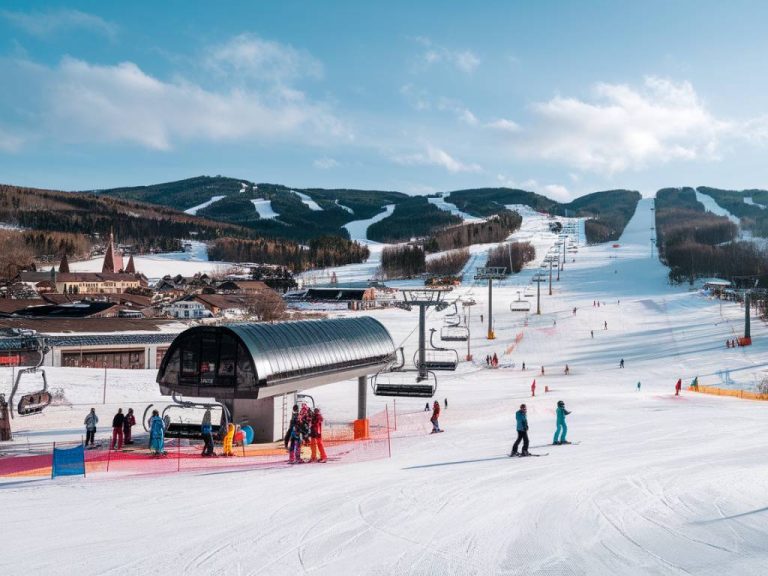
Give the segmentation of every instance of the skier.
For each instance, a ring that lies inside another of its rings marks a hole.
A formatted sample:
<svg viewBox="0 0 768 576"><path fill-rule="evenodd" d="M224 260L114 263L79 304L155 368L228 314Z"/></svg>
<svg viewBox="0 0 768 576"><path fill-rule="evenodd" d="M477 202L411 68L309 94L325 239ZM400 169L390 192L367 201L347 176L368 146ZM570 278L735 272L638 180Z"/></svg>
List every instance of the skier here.
<svg viewBox="0 0 768 576"><path fill-rule="evenodd" d="M201 425L201 432L204 442L204 447L201 456L206 457L214 456L214 442L212 433L211 414L210 408L206 408Z"/></svg>
<svg viewBox="0 0 768 576"><path fill-rule="evenodd" d="M691 383L691 389L698 392L699 388L698 387L698 376L696 376Z"/></svg>
<svg viewBox="0 0 768 576"><path fill-rule="evenodd" d="M522 440L523 443L521 456L529 456L528 448L529 444L528 434L527 409L526 404L521 404L519 410L515 413L516 423L517 438L513 446L510 456L518 456L518 446Z"/></svg>
<svg viewBox="0 0 768 576"><path fill-rule="evenodd" d="M575 317L577 310L577 309L575 306L573 309L573 314Z"/></svg>
<svg viewBox="0 0 768 576"><path fill-rule="evenodd" d="M590 331L591 335L592 340L594 337L594 331L592 330Z"/></svg>
<svg viewBox="0 0 768 576"><path fill-rule="evenodd" d="M619 367L623 369L624 367L624 360L623 358L620 360Z"/></svg>
<svg viewBox="0 0 768 576"><path fill-rule="evenodd" d="M119 408L117 414L113 417L112 426L113 430L111 444L111 450L122 450L123 444L123 428L125 417L122 411L122 408Z"/></svg>
<svg viewBox="0 0 768 576"><path fill-rule="evenodd" d="M557 319L553 320L553 327L556 327L557 323L556 320Z"/></svg>
<svg viewBox="0 0 768 576"><path fill-rule="evenodd" d="M430 411L429 403L427 402L426 401L424 411L426 412Z"/></svg>
<svg viewBox="0 0 768 576"><path fill-rule="evenodd" d="M639 392L641 389L641 383L639 380L637 383L637 391Z"/></svg>
<svg viewBox="0 0 768 576"><path fill-rule="evenodd" d="M560 400L557 404L556 415L557 415L556 426L556 430L553 441L553 445L570 444L566 439L567 431L568 430L565 418L570 412L565 409L564 401Z"/></svg>
<svg viewBox="0 0 768 576"><path fill-rule="evenodd" d="M543 364L541 367L541 375L542 377L545 373L545 370Z"/></svg>
<svg viewBox="0 0 768 576"><path fill-rule="evenodd" d="M132 428L136 422L133 408L129 408L127 413L125 416L123 424L124 444L131 445L135 442L132 441Z"/></svg>
<svg viewBox="0 0 768 576"><path fill-rule="evenodd" d="M483 323L483 314L481 314L480 317L481 323Z"/></svg>
<svg viewBox="0 0 768 576"><path fill-rule="evenodd" d="M492 365L494 368L498 367L498 358L496 353L494 353L492 359Z"/></svg>
<svg viewBox="0 0 768 576"><path fill-rule="evenodd" d="M535 379L534 379L531 385L531 396L534 397L535 397L536 381Z"/></svg>
<svg viewBox="0 0 768 576"><path fill-rule="evenodd" d="M607 321L604 321L604 330L607 330Z"/></svg>
<svg viewBox="0 0 768 576"><path fill-rule="evenodd" d="M522 362L522 370L524 371L526 370L526 366L525 362Z"/></svg>
<svg viewBox="0 0 768 576"><path fill-rule="evenodd" d="M681 379L678 379L678 380L675 385L675 395L678 396L680 392L682 384Z"/></svg>
<svg viewBox="0 0 768 576"><path fill-rule="evenodd" d="M232 422L227 425L227 431L224 437L223 442L223 456L234 456L233 449L233 444L236 428Z"/></svg>
<svg viewBox="0 0 768 576"><path fill-rule="evenodd" d="M447 411L448 406L448 402L446 397L444 400L444 407Z"/></svg>
<svg viewBox="0 0 768 576"><path fill-rule="evenodd" d="M568 364L566 364L564 369L564 373L565 375L569 375L569 371L570 372Z"/></svg>
<svg viewBox="0 0 768 576"><path fill-rule="evenodd" d="M84 421L86 428L86 435L85 444L93 448L94 443L96 428L98 421L98 417L95 412L95 408L91 408L90 412L86 417Z"/></svg>
<svg viewBox="0 0 768 576"><path fill-rule="evenodd" d="M164 446L164 440L165 424L163 420L160 416L158 410L153 410L149 423L150 431L150 451L154 456L165 455Z"/></svg>
<svg viewBox="0 0 768 576"><path fill-rule="evenodd" d="M433 405L432 414L430 421L432 423L433 427L431 434L435 433L442 432L439 426L439 422L438 422L440 411L440 406L439 401L435 400Z"/></svg>
<svg viewBox="0 0 768 576"><path fill-rule="evenodd" d="M299 411L297 403L296 405L295 403L292 409L292 414L286 433L284 440L284 444L286 448L289 452L289 463L293 463L294 443L293 433L293 429L295 425L298 418L298 413Z"/></svg>
<svg viewBox="0 0 768 576"><path fill-rule="evenodd" d="M322 430L323 418L320 411L320 408L315 408L312 419L310 436L311 438L310 442L311 454L310 462L314 462L316 459L316 454L319 450L319 463L323 463L327 462L327 458L322 439Z"/></svg>

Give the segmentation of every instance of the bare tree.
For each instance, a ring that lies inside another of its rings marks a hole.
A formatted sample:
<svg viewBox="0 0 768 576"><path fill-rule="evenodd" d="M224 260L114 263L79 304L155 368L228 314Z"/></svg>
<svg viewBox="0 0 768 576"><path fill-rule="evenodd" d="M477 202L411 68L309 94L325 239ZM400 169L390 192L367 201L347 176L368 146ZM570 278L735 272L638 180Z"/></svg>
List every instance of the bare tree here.
<svg viewBox="0 0 768 576"><path fill-rule="evenodd" d="M248 293L244 295L245 306L249 315L260 321L273 321L282 319L285 315L286 306L281 296L273 290L262 290Z"/></svg>

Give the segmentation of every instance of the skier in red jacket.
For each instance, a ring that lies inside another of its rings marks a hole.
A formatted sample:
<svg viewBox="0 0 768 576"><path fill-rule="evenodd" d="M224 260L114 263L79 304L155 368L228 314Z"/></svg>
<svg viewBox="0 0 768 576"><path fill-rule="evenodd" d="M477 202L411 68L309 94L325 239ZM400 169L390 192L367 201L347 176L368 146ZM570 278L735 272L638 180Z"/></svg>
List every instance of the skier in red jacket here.
<svg viewBox="0 0 768 576"><path fill-rule="evenodd" d="M322 437L322 433L323 417L320 411L320 408L315 408L312 417L310 433L310 441L311 455L310 462L314 462L316 459L316 452L319 450L320 457L318 462L323 463L327 461L327 457L324 448Z"/></svg>
<svg viewBox="0 0 768 576"><path fill-rule="evenodd" d="M675 386L675 395L678 396L680 392L682 384L681 379L678 379L678 380Z"/></svg>
<svg viewBox="0 0 768 576"><path fill-rule="evenodd" d="M532 397L535 397L536 381L535 379L534 379L531 385L531 393Z"/></svg>

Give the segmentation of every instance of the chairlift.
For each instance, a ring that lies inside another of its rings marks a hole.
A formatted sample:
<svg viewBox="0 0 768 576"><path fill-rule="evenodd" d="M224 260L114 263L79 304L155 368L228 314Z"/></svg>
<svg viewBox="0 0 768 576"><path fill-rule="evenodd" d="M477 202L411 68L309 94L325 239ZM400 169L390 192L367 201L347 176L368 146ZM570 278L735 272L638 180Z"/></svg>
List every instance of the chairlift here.
<svg viewBox="0 0 768 576"><path fill-rule="evenodd" d="M371 377L371 385L375 396L398 397L431 398L437 391L437 379L434 372L414 369L404 369L405 362L402 347L397 350L400 361L397 365L381 371Z"/></svg>
<svg viewBox="0 0 768 576"><path fill-rule="evenodd" d="M23 377L29 375L40 373L43 386L41 390L21 395L16 409L18 416L28 416L41 413L52 401L52 396L48 389L47 379L45 370L41 367L44 362L45 355L51 350L44 338L36 337L32 337L25 340L22 345L26 350L34 351L38 353L39 357L37 364L34 366L19 369L9 397L9 401L11 416L13 419L13 400L18 390Z"/></svg>
<svg viewBox="0 0 768 576"><path fill-rule="evenodd" d="M458 365L459 361L458 351L452 349L435 346L433 340L436 329L430 329L430 344L431 348L425 350L424 368L427 370L446 371L455 371ZM419 350L414 353L413 363L416 368L420 368L419 359Z"/></svg>
<svg viewBox="0 0 768 576"><path fill-rule="evenodd" d="M440 337L442 341L451 342L466 342L469 338L469 331L466 326L456 325L449 325L441 328Z"/></svg>
<svg viewBox="0 0 768 576"><path fill-rule="evenodd" d="M419 377L419 370L402 370L398 371L390 371L378 373L372 377L373 394L377 396L421 398L431 398L435 395L437 388L437 378L433 372L428 371L424 377Z"/></svg>
<svg viewBox="0 0 768 576"><path fill-rule="evenodd" d="M444 316L444 321L445 327L456 327L460 326L461 322L461 318L457 315L450 315L445 317Z"/></svg>
<svg viewBox="0 0 768 576"><path fill-rule="evenodd" d="M510 303L510 312L529 312L531 309L531 304L529 301L518 298L518 299Z"/></svg>
<svg viewBox="0 0 768 576"><path fill-rule="evenodd" d="M220 424L215 424L213 418L211 425L213 435L218 437L223 435L231 419L230 412L224 404L216 402L209 402L191 401L179 399L174 392L172 397L173 403L166 406L160 414L165 423L166 428L165 433L166 437L193 439L203 439L201 428L202 416L196 422L188 417L184 420L182 414L191 414L195 411L210 409L221 409ZM150 432L148 425L149 420L148 415L154 404L149 404L145 409L142 422L145 431ZM181 414L172 417L172 412L181 410Z"/></svg>

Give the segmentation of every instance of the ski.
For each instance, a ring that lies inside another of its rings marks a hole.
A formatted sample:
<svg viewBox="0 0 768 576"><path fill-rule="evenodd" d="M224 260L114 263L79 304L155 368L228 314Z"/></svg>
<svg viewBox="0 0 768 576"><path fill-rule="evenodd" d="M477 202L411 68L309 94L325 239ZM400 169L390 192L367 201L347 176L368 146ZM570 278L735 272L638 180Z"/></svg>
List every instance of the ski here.
<svg viewBox="0 0 768 576"><path fill-rule="evenodd" d="M508 455L511 457L525 458L528 457L540 457L547 456L550 454L548 453L530 453L524 456L525 455L519 454L512 454L512 453Z"/></svg>
<svg viewBox="0 0 768 576"><path fill-rule="evenodd" d="M551 446L556 446L573 445L577 445L581 444L581 441L577 441L573 442L569 442L562 444L551 444Z"/></svg>

